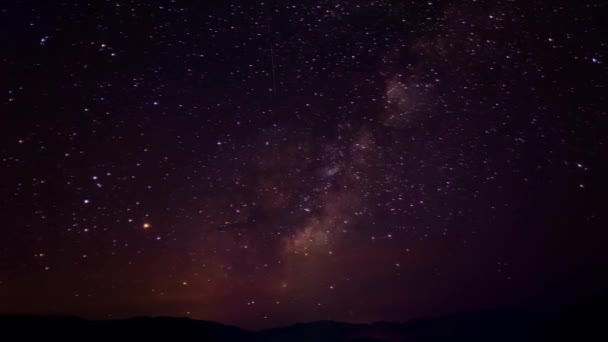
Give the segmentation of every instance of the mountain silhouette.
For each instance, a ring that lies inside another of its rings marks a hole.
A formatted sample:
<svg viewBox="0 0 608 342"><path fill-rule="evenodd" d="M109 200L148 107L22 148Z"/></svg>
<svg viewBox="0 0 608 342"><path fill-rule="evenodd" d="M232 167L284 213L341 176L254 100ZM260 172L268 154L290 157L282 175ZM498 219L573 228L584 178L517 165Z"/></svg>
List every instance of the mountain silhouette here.
<svg viewBox="0 0 608 342"><path fill-rule="evenodd" d="M216 341L221 342L242 341L265 342L302 342L306 341L329 342L352 342L405 341L409 342L466 341L608 341L608 334L605 327L608 296L604 295L595 300L558 314L533 314L518 312L479 312L459 314L436 318L416 319L402 323L380 322L369 324L358 324L330 321L300 323L285 327L253 331L209 321L200 321L187 318L155 317L145 317L122 320L92 321L74 317L0 316L0 336L7 341L15 338L19 340L66 341L116 341L120 340L155 341Z"/></svg>

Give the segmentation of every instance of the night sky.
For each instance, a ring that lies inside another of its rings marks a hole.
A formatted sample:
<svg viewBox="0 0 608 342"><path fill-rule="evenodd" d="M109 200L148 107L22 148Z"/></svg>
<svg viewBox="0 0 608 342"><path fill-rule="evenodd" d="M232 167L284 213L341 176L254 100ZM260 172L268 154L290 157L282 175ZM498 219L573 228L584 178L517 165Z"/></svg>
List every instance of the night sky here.
<svg viewBox="0 0 608 342"><path fill-rule="evenodd" d="M22 1L2 1L0 17L0 313L75 315L95 319L122 318L143 315L185 316L255 328L326 319L354 322L393 321L479 310L550 310L591 298L607 286L608 252L608 44L607 5L598 0L564 1L395 1L145 1Z"/></svg>

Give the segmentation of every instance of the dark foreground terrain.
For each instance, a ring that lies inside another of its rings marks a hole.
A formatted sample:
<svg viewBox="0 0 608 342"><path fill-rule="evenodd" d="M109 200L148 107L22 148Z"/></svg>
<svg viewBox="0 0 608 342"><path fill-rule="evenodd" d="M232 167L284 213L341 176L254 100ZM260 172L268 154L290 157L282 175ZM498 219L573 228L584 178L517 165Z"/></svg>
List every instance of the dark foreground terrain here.
<svg viewBox="0 0 608 342"><path fill-rule="evenodd" d="M185 318L170 318L166 317L105 321L92 321L68 317L0 316L0 341L27 341L31 340L52 341L119 341L128 340L144 341L148 340L159 341L319 341L523 341L608 341L608 317L605 298L572 309L560 314L525 314L513 312L486 312L455 315L439 318L414 320L403 323L393 323L381 322L370 324L354 324L326 321L307 323L260 331L250 331L213 322L192 320Z"/></svg>

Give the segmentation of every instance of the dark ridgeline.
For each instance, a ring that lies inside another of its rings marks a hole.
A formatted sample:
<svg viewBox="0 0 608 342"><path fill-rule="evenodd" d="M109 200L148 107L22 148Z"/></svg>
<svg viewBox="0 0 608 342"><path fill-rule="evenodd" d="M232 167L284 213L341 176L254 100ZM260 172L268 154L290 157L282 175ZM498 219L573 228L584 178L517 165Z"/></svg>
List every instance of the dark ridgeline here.
<svg viewBox="0 0 608 342"><path fill-rule="evenodd" d="M90 321L74 317L39 317L17 316L6 316L0 319L0 340L7 341L11 340L13 335L16 340L75 341L121 341L127 339L134 339L138 341L152 340L181 341L241 341L254 340L254 334L242 329L213 322L199 321L183 318L160 317L156 318L137 318L124 320Z"/></svg>
<svg viewBox="0 0 608 342"><path fill-rule="evenodd" d="M330 341L408 341L413 342L428 341L608 341L606 304L608 296L602 296L593 301L559 314L527 314L520 312L483 312L454 315L439 318L419 319L401 323L378 322L371 324L356 324L327 321L295 324L287 327L256 331L252 331L208 321L199 321L186 318L172 318L166 317L103 321L92 321L71 317L0 316L0 340L87 341L151 340L156 341L239 341L279 342Z"/></svg>

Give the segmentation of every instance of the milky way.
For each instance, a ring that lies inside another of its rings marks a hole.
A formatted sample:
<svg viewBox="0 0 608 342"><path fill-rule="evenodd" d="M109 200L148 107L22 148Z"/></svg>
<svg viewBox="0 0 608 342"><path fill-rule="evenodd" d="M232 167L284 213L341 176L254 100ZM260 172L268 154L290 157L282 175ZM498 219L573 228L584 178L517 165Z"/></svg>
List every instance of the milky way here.
<svg viewBox="0 0 608 342"><path fill-rule="evenodd" d="M94 318L118 318L145 315L187 316L257 328L303 321L329 319L359 322L405 319L487 309L559 307L590 296L605 285L606 249L606 131L607 57L606 6L599 1L309 1L227 2L195 5L185 1L53 1L1 4L2 33L1 164L0 313L68 314Z"/></svg>

